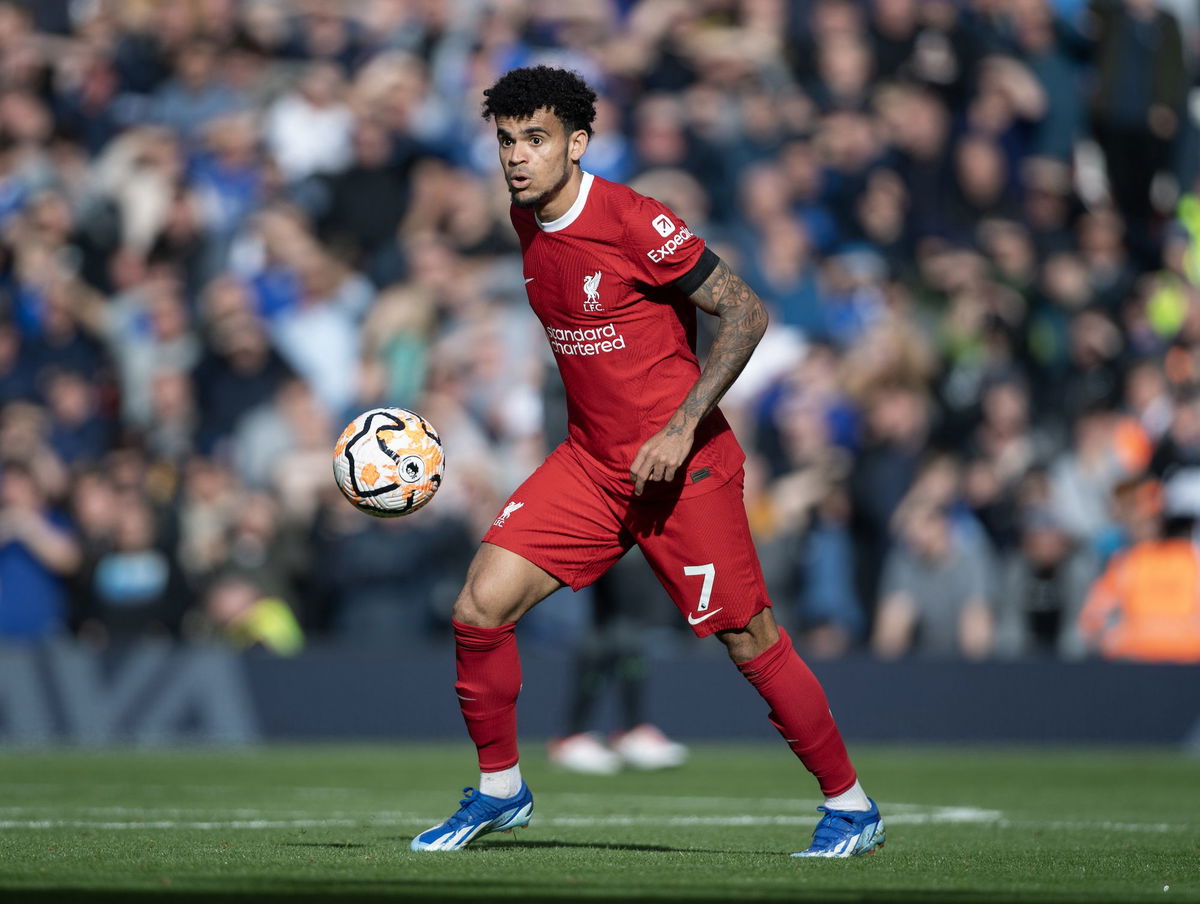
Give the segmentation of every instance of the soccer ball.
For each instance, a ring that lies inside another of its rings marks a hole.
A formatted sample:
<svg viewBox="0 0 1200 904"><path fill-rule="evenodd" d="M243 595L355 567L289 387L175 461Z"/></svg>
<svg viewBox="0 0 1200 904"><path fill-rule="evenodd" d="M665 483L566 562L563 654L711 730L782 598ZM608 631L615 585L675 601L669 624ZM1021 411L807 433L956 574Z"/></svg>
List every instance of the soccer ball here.
<svg viewBox="0 0 1200 904"><path fill-rule="evenodd" d="M360 414L343 431L334 447L333 468L336 483L347 499L361 511L377 517L395 517L409 514L421 508L431 500L441 484L444 468L444 453L439 435L421 416L403 408L376 408Z"/></svg>

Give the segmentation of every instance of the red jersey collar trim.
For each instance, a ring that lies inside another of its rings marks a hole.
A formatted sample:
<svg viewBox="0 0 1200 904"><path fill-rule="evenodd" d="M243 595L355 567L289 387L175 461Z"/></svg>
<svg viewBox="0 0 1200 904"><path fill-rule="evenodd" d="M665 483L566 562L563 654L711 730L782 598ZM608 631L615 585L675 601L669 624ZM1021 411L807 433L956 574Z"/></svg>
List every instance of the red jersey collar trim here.
<svg viewBox="0 0 1200 904"><path fill-rule="evenodd" d="M540 221L535 214L534 219L540 229L545 232L555 232L565 228L573 223L582 212L594 180L593 174L584 171L577 197L569 209L562 216L547 222Z"/></svg>

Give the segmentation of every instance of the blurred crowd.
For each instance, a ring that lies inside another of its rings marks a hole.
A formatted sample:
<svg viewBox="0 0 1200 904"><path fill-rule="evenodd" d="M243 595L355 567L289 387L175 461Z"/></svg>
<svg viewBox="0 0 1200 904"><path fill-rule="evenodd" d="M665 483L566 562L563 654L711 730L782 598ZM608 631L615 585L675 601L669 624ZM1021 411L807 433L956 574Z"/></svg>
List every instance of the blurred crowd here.
<svg viewBox="0 0 1200 904"><path fill-rule="evenodd" d="M777 610L810 655L1099 656L1153 660L1200 660L1200 570L1193 535L1200 467L1200 144L1197 134L1200 4L1187 0L337 0L4 0L0 19L0 638L34 640L70 633L99 646L147 636L210 637L290 654L314 637L393 645L442 633L467 560L502 501L562 434L562 397L550 352L526 303L491 124L480 119L481 91L510 67L547 62L580 71L602 96L584 168L664 201L713 246L771 307L772 329L723 405L748 452L747 503ZM442 432L449 461L438 499L413 519L372 520L341 500L330 476L332 440L355 413L377 404L415 408Z"/></svg>

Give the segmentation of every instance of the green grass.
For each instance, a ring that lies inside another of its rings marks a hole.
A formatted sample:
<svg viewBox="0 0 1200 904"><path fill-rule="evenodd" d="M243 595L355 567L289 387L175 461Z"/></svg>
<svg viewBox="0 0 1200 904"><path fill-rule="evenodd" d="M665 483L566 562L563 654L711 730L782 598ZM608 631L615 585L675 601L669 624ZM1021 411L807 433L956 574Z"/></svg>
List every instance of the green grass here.
<svg viewBox="0 0 1200 904"><path fill-rule="evenodd" d="M0 901L270 900L339 902L375 900L653 900L663 902L789 901L1200 901L1200 759L1159 751L1126 751L867 748L854 751L861 776L884 810L889 840L881 854L848 861L799 861L786 856L805 845L815 822L816 788L783 746L698 746L688 766L668 773L628 773L609 778L571 776L551 770L530 744L522 766L537 796L537 813L529 829L490 837L459 854L411 854L408 838L453 810L460 786L474 781L472 750L458 746L302 747L247 751L0 752Z"/></svg>

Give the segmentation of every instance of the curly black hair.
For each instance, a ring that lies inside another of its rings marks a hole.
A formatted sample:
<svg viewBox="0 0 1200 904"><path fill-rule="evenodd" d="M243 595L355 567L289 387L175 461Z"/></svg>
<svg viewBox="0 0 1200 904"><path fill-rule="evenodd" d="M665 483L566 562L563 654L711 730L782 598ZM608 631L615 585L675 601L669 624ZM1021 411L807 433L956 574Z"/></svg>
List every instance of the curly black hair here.
<svg viewBox="0 0 1200 904"><path fill-rule="evenodd" d="M484 119L498 117L529 118L539 109L549 109L561 120L569 133L583 129L590 137L596 113L595 102L598 96L577 73L568 70L539 65L511 70L500 78L493 86L483 92L486 99L483 104L482 115Z"/></svg>

